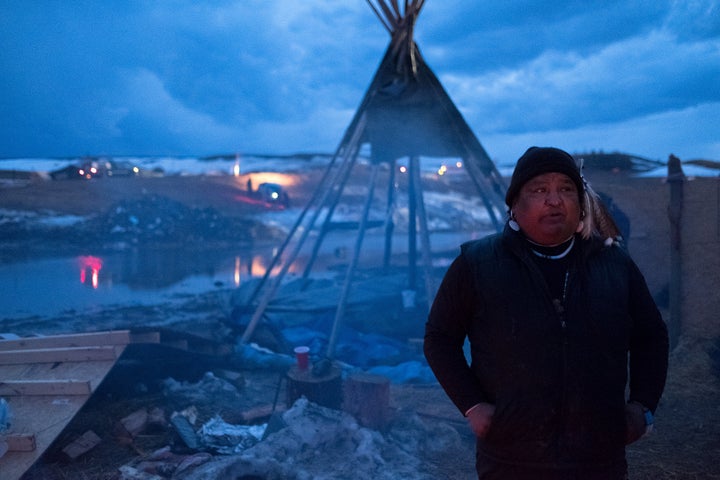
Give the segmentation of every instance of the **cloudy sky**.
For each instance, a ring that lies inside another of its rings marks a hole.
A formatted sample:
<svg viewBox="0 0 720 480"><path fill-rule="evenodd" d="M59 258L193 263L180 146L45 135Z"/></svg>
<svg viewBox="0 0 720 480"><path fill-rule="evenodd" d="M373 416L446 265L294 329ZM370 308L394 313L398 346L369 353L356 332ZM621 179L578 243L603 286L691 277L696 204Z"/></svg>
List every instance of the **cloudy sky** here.
<svg viewBox="0 0 720 480"><path fill-rule="evenodd" d="M236 152L257 153L333 152L372 78L390 37L364 0L106 1L2 0L0 12L0 158L87 155L205 155ZM545 0L429 0L422 11L414 34L422 53L492 158L503 163L517 158L530 144L553 145L572 151L621 151L664 161L671 152L683 159L704 158L720 160L720 0L587 0L552 2Z"/></svg>

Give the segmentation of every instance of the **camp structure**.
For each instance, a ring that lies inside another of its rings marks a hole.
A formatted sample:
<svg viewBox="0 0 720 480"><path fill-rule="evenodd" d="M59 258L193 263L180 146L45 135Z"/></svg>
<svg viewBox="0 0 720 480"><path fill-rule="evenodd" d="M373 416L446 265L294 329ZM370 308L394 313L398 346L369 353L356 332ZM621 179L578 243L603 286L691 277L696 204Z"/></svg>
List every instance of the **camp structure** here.
<svg viewBox="0 0 720 480"><path fill-rule="evenodd" d="M423 158L452 158L462 162L463 169L471 179L495 229L499 230L503 222L505 184L496 167L422 56L413 38L415 23L424 4L423 0L406 0L402 6L397 0L367 2L390 34L390 43L370 85L313 195L289 232L262 279L246 301L256 309L242 332L241 342L249 341L297 256L311 237L311 252L301 278L307 280L319 251L329 232L341 229L355 230L354 250L350 253L344 277L335 297L307 293L306 297L319 298L336 306L335 317L328 343L327 358L333 358L338 329L346 310L354 283L366 231L371 228L384 228L383 271L387 271L390 262L394 227L393 216L396 203L396 173L400 159L407 164L407 195L408 265L406 282L400 289L417 290L418 237L426 301L431 303L435 288L431 272L431 247L421 181L421 163ZM362 157L367 177L367 189L355 203L363 208L357 221L336 221L337 206L350 178L354 175ZM384 202L385 219L370 219L371 208L377 199ZM386 195L377 194L381 177L385 181ZM377 288L392 288L386 283L370 282Z"/></svg>

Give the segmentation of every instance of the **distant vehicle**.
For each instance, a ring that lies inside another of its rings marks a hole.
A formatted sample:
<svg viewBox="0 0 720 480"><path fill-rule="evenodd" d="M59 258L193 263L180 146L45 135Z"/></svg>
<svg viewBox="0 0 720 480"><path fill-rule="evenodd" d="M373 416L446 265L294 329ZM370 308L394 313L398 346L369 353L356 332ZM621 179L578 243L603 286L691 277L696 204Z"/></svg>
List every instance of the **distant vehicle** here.
<svg viewBox="0 0 720 480"><path fill-rule="evenodd" d="M91 179L105 176L110 177L126 177L140 175L140 169L128 162L117 162L109 160L86 159L78 165L71 165L50 173L52 179Z"/></svg>
<svg viewBox="0 0 720 480"><path fill-rule="evenodd" d="M268 203L282 205L287 207L289 203L289 197L281 185L274 183L261 183L257 189L257 195L264 201Z"/></svg>
<svg viewBox="0 0 720 480"><path fill-rule="evenodd" d="M121 162L116 162L112 161L110 162L106 162L106 175L115 177L122 176L133 176L138 175L140 171L139 167L135 166L130 163L125 161Z"/></svg>
<svg viewBox="0 0 720 480"><path fill-rule="evenodd" d="M78 173L80 177L88 179L104 176L103 175L110 164L110 162L90 161L85 161L78 169Z"/></svg>

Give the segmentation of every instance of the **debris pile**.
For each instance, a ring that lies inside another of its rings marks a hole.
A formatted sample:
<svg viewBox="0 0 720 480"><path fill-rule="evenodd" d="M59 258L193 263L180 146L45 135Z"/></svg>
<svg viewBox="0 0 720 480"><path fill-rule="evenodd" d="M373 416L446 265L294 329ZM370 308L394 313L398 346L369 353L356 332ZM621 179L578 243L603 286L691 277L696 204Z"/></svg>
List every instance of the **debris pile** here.
<svg viewBox="0 0 720 480"><path fill-rule="evenodd" d="M210 207L200 208L191 208L182 203L165 197L153 195L137 200L125 200L117 204L106 212L87 221L79 229L86 239L104 242L112 241L133 244L164 243L191 244L197 242L212 242L231 241L239 243L252 242L257 235L270 232L260 232L261 224L250 219L235 219L223 216L216 210Z"/></svg>
<svg viewBox="0 0 720 480"><path fill-rule="evenodd" d="M417 415L399 416L385 433L363 427L349 414L312 403L303 397L279 417L272 432L266 433L269 425L251 426L231 425L216 417L199 428L198 436L205 451L182 455L174 453L167 446L120 468L121 479L150 478L154 479L171 478L187 480L206 478L326 479L366 478L389 479L425 479L434 478L425 462L463 448L463 440L454 428L435 423L429 428Z"/></svg>

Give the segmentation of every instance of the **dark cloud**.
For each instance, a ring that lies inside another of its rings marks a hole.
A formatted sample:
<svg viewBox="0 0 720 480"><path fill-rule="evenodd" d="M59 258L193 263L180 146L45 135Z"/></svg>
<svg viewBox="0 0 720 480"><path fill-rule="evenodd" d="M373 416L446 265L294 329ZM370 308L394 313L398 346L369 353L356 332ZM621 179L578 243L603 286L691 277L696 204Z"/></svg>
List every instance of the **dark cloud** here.
<svg viewBox="0 0 720 480"><path fill-rule="evenodd" d="M0 79L0 157L98 153L135 154L200 154L242 150L283 152L334 149L358 105L387 46L389 36L365 2L291 1L149 2L25 2L9 0L0 4L0 67L4 73ZM605 1L547 2L540 0L477 2L470 0L428 1L418 21L416 36L422 52L478 134L500 150L508 145L508 134L523 143L532 132L566 131L588 139L603 138L595 132L634 122L673 122L673 115L708 115L720 101L717 85L720 78L720 19L717 0L687 2ZM700 144L708 154L718 153L717 142L698 140L694 130L693 153ZM637 145L636 154L654 147Z"/></svg>

